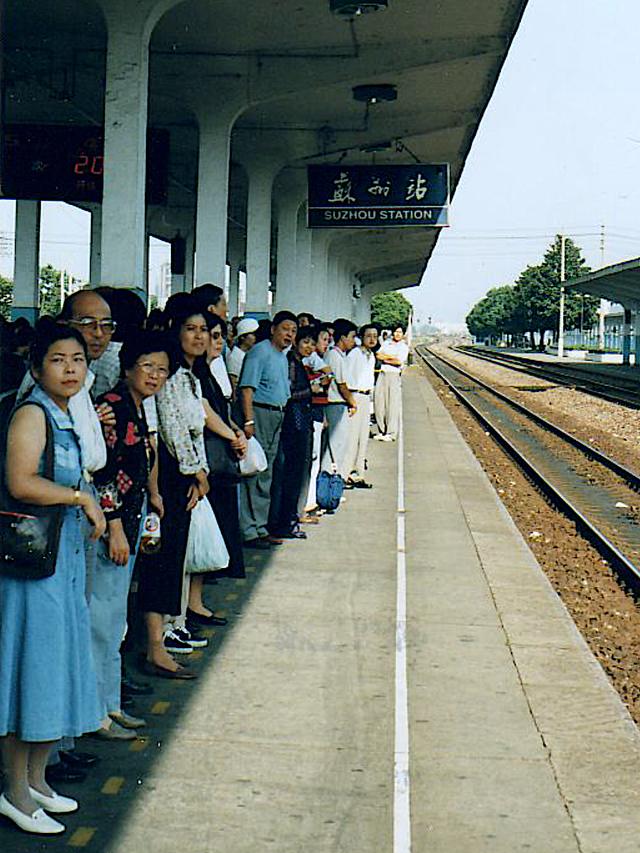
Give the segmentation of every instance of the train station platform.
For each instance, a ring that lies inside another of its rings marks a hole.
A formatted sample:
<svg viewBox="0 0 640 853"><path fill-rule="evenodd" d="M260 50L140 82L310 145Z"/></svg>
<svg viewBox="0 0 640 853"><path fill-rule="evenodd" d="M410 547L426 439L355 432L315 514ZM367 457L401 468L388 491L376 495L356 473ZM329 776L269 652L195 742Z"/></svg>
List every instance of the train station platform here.
<svg viewBox="0 0 640 853"><path fill-rule="evenodd" d="M426 378L416 366L406 371L404 383L404 445L370 442L371 491L349 491L340 511L309 530L309 537L251 557L246 581L226 580L208 590L212 602L225 608L231 622L193 664L200 676L196 683L159 682L146 708L150 729L134 744L98 744L103 761L77 793L82 811L68 819L66 837L46 841L47 850L79 848L96 853L128 853L132 851L208 853L464 853L630 853L638 850L638 815L640 811L640 735ZM396 704L408 696L409 815L398 810L397 726L404 725ZM406 685L396 665L405 647L396 612L397 576L402 563L406 564ZM0 849L5 853L45 850L45 844L1 825Z"/></svg>

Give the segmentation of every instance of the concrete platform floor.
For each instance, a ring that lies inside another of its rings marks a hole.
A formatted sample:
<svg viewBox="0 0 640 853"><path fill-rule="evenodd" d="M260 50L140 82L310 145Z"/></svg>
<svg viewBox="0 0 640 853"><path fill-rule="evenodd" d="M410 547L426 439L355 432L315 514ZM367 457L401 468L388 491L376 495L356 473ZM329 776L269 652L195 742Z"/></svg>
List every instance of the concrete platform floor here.
<svg viewBox="0 0 640 853"><path fill-rule="evenodd" d="M95 853L176 853L408 853L393 848L397 526L397 444L370 443L372 491L349 492L341 511L309 529L309 541L288 543L269 555L251 555L247 581L223 581L207 594L232 617L230 626L212 636L212 647L193 662L201 677L193 684L156 681L156 694L140 707L151 723L143 739L129 745L81 744L104 758L84 785L65 791L79 796L82 811L68 818L65 838L38 841L0 825L0 850L7 853L80 848ZM408 676L412 853L630 853L640 850L640 735L429 384L413 367L404 380Z"/></svg>

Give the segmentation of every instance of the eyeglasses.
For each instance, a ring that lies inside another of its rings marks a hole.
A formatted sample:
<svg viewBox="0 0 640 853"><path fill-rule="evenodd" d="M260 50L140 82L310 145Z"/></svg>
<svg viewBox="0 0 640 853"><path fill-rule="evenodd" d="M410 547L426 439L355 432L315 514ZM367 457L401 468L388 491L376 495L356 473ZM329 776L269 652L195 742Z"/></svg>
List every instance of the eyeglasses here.
<svg viewBox="0 0 640 853"><path fill-rule="evenodd" d="M110 319L99 320L91 317L84 317L76 319L72 319L67 322L77 327L81 330L89 330L95 333L99 328L105 335L110 335L114 333L117 324L114 320Z"/></svg>
<svg viewBox="0 0 640 853"><path fill-rule="evenodd" d="M135 362L136 366L140 368L145 374L150 375L155 374L162 378L166 378L169 374L169 370L166 368L157 366L149 362Z"/></svg>

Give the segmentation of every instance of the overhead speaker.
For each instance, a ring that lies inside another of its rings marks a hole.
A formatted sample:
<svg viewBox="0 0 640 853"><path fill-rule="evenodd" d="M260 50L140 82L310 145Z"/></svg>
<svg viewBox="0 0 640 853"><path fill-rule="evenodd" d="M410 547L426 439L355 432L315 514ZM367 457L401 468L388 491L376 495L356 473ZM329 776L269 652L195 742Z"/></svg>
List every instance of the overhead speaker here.
<svg viewBox="0 0 640 853"><path fill-rule="evenodd" d="M333 13L342 17L350 19L361 15L384 10L388 7L388 0L330 0L330 8Z"/></svg>

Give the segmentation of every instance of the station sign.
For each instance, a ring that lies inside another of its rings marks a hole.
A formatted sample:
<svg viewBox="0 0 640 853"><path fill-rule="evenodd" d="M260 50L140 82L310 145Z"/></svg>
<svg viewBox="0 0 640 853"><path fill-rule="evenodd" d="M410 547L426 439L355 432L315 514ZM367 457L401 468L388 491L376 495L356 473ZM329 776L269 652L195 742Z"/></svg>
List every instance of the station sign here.
<svg viewBox="0 0 640 853"><path fill-rule="evenodd" d="M102 127L16 124L5 126L2 139L2 154L0 172L1 193L4 198L77 202L101 202L103 190L104 156L104 136ZM147 136L147 203L157 205L166 204L168 187L169 133L163 129L150 129Z"/></svg>
<svg viewBox="0 0 640 853"><path fill-rule="evenodd" d="M448 226L449 186L449 164L379 165L351 165L341 164L308 166L308 228L347 228L444 227Z"/></svg>

